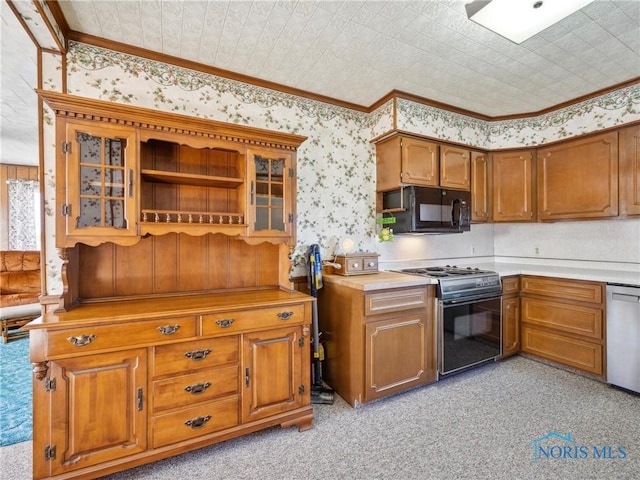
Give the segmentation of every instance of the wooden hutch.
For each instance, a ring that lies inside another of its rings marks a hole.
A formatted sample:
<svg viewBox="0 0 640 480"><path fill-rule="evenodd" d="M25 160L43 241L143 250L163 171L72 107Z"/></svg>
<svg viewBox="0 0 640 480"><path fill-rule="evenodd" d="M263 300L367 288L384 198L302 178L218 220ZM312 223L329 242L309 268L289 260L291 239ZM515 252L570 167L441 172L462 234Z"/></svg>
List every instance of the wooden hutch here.
<svg viewBox="0 0 640 480"><path fill-rule="evenodd" d="M33 478L94 478L276 425L310 429L314 415L310 403L310 333L312 297L294 290L290 276L290 256L295 245L296 151L305 137L44 91L38 93L56 114L56 243L63 261L63 290L58 308L30 323L30 358L34 366L33 391L34 420Z"/></svg>

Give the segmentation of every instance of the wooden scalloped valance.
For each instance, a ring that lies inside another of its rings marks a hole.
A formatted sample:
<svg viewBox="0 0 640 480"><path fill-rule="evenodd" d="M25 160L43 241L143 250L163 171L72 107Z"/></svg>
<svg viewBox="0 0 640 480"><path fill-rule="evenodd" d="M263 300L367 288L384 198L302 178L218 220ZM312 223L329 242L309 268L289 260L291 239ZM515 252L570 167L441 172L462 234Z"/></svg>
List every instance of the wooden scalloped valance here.
<svg viewBox="0 0 640 480"><path fill-rule="evenodd" d="M38 94L54 111L57 116L99 121L135 127L148 130L210 138L218 140L230 141L253 145L291 150L296 150L308 137L288 133L268 130L222 122L184 115L88 98L37 89Z"/></svg>

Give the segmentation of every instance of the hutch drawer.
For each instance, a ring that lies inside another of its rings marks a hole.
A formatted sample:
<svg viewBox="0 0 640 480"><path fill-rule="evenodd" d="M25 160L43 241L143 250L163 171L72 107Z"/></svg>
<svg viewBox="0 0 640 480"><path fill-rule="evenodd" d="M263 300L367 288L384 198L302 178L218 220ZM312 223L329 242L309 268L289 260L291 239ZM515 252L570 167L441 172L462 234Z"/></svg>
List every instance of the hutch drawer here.
<svg viewBox="0 0 640 480"><path fill-rule="evenodd" d="M196 336L196 316L185 316L121 324L116 324L97 326L78 327L66 330L55 330L48 332L49 352L50 356L90 352L119 347L136 346L188 338Z"/></svg>
<svg viewBox="0 0 640 480"><path fill-rule="evenodd" d="M237 363L239 358L239 341L238 336L232 335L227 337L202 339L174 344L163 345L155 347L155 353L153 357L153 375L157 377L165 375L184 373L190 371L210 368L216 366Z"/></svg>
<svg viewBox="0 0 640 480"><path fill-rule="evenodd" d="M304 310L304 305L299 304L276 307L211 314L202 316L202 335L210 335L227 334L242 331L302 324L305 319Z"/></svg>
<svg viewBox="0 0 640 480"><path fill-rule="evenodd" d="M237 395L233 397L218 401L200 405L175 412L157 416L153 418L153 448L157 448L174 443L212 433L238 425L239 402Z"/></svg>
<svg viewBox="0 0 640 480"><path fill-rule="evenodd" d="M170 378L153 382L153 408L154 412L212 400L218 397L237 393L239 377L237 364L227 367L223 367Z"/></svg>

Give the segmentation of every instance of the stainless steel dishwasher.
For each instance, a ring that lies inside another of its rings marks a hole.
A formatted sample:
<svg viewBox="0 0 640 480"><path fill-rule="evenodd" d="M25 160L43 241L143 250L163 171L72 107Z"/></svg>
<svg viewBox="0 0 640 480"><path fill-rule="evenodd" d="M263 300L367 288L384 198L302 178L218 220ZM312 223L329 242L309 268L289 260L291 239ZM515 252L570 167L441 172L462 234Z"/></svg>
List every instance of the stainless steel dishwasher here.
<svg viewBox="0 0 640 480"><path fill-rule="evenodd" d="M608 383L636 392L640 393L640 286L636 287L624 285L607 285L607 379Z"/></svg>

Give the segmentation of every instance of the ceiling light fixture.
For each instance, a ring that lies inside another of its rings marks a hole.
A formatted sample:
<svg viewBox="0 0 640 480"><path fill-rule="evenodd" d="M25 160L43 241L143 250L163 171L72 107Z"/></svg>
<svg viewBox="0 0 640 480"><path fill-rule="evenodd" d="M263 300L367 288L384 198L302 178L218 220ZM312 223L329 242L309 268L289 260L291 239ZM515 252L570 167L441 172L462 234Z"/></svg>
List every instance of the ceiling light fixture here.
<svg viewBox="0 0 640 480"><path fill-rule="evenodd" d="M594 0L476 0L471 3L465 5L468 18L478 24L510 40L515 43L519 44L580 9Z"/></svg>

